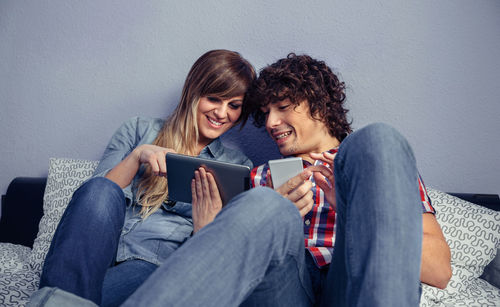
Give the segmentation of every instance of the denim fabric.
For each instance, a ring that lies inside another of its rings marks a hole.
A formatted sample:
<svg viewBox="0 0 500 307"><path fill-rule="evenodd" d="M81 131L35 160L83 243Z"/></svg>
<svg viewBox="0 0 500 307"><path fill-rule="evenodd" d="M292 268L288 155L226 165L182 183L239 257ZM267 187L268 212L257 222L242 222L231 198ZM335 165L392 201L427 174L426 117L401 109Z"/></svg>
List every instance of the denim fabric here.
<svg viewBox="0 0 500 307"><path fill-rule="evenodd" d="M162 205L162 210L158 210L144 222L138 214L141 205L136 202L137 185L145 167L141 167L131 184L123 189L128 204L132 204L135 206L127 206L126 217L119 243L116 259L119 263L131 259L141 259L159 265L181 244L188 238L192 230L191 204L178 202L173 206ZM126 122L115 132L110 141L95 172L94 177L104 176L136 147L140 145L152 143L157 136L164 124L164 120L135 117ZM199 157L246 165L252 168L252 162L243 154L239 151L225 147L219 139L215 139L201 151Z"/></svg>
<svg viewBox="0 0 500 307"><path fill-rule="evenodd" d="M229 204L225 206L212 223L203 228L171 255L131 297L125 302L124 306L237 306L241 304L245 306L307 306L311 304L312 293L304 259L304 247L301 216L294 205L271 189L259 187L238 195Z"/></svg>
<svg viewBox="0 0 500 307"><path fill-rule="evenodd" d="M422 208L417 183L418 175L414 155L407 141L394 129L384 124L374 124L354 132L342 142L335 160L335 184L337 203L337 212L336 239L332 261L327 279L327 289L323 289L323 306L418 306L420 298L420 268L422 237Z"/></svg>
<svg viewBox="0 0 500 307"><path fill-rule="evenodd" d="M102 298L100 306L103 307L119 306L155 271L158 266L148 262L140 260L128 260L110 268L106 273L102 289Z"/></svg>
<svg viewBox="0 0 500 307"><path fill-rule="evenodd" d="M101 293L106 291L105 301L114 302L123 298L123 293L132 293L146 277L188 238L192 231L191 204L179 202L172 206L165 205L144 220L139 216L140 206L136 201L137 183L145 168L140 168L131 185L123 189L103 176L139 145L152 143L165 123L159 119L148 119L136 117L124 123L112 137L95 172L94 177L85 182L75 193L58 226L43 269L40 287L50 286L59 288L101 304ZM224 147L219 139L215 139L200 152L200 157L252 166L250 160L239 151ZM109 285L114 288L119 284L119 278L123 279L121 293L107 291L105 287ZM126 281L131 269L139 282ZM116 261L122 264L107 271ZM133 260L143 260L152 264L148 265ZM143 271L136 267L147 266Z"/></svg>
<svg viewBox="0 0 500 307"><path fill-rule="evenodd" d="M231 201L217 216L214 221L188 240L167 259L123 305L128 306L308 306L321 304L325 306L418 306L420 286L419 278L422 237L422 211L418 188L416 163L407 141L393 129L384 124L375 124L359 130L344 140L335 159L335 180L337 203L337 233L333 259L326 276L305 257L302 220L295 206L270 189L260 187L243 193ZM314 301L314 293L322 295L322 301Z"/></svg>
<svg viewBox="0 0 500 307"><path fill-rule="evenodd" d="M123 305L128 306L239 306L310 306L312 302L312 291L304 259L305 255L302 230L302 219L294 205L269 188L255 188L236 197L217 215L216 219L188 240L169 257ZM30 306L55 306L54 302L64 301L68 306L80 306L82 299L68 294L61 290L45 287L37 292Z"/></svg>
<svg viewBox="0 0 500 307"><path fill-rule="evenodd" d="M34 293L30 298L30 300L26 306L29 307L39 307L43 306L48 307L64 307L68 306L91 307L97 307L98 305L89 300L80 297L76 295L66 291L57 288L51 287L44 287Z"/></svg>
<svg viewBox="0 0 500 307"><path fill-rule="evenodd" d="M113 182L105 178L95 178L88 181L77 190L64 213L54 235L51 245L45 260L41 276L40 287L57 287L61 289L91 300L98 305L101 301L102 284L107 270L114 262L119 238L125 215L125 199L121 188Z"/></svg>

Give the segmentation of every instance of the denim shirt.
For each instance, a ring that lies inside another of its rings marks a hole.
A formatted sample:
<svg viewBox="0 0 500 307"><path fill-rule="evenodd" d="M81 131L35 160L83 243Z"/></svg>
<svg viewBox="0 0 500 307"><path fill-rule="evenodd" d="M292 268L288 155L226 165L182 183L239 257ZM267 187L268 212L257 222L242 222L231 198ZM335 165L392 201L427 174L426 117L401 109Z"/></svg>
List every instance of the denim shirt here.
<svg viewBox="0 0 500 307"><path fill-rule="evenodd" d="M190 203L178 202L173 205L163 204L161 208L157 210L147 218L143 220L139 214L141 207L137 200L137 186L140 178L146 168L142 165L131 184L123 189L127 202L126 216L118 247L116 261L120 262L130 259L141 259L159 265L190 236L193 227ZM138 117L134 117L123 124L112 137L102 157L93 177L104 176L139 145L152 143L163 126L165 120ZM228 148L223 145L218 137L200 151L199 157L246 165L252 168L252 161L238 150Z"/></svg>

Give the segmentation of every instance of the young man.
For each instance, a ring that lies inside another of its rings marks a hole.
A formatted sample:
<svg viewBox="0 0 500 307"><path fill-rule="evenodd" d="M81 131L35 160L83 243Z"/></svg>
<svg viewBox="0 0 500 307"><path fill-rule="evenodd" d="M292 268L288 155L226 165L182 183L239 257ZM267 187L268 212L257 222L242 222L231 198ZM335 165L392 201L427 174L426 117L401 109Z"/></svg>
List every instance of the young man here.
<svg viewBox="0 0 500 307"><path fill-rule="evenodd" d="M418 306L420 281L442 288L446 286L451 274L449 249L438 225L418 174L413 154L406 140L392 128L382 124L371 125L352 133L346 117L344 86L324 63L308 57L292 54L263 70L244 102L245 119L252 115L257 125L264 125L284 156L301 156L307 169L274 191L264 187L257 187L236 197L220 211L213 221L199 231L166 260L136 292L125 302L125 306L320 306ZM32 305L55 306L62 303L75 304L90 304L59 290L43 288L33 298ZM219 200L216 187L210 184L202 169L195 180L199 189L193 196L208 209ZM252 170L253 184L270 186L267 163Z"/></svg>
<svg viewBox="0 0 500 307"><path fill-rule="evenodd" d="M316 173L309 180L307 171L278 188L278 192L295 204L304 220L304 230L307 266L311 275L316 301L323 299L323 304L338 306L367 305L391 305L398 306L417 305L419 297L419 281L441 288L445 287L451 276L450 251L434 216L434 212L416 168L412 151L405 139L393 129L383 124L371 125L351 134L351 129L346 117L344 85L325 63L304 55L291 54L286 58L278 61L262 70L256 82L248 94L244 113L252 115L257 126L264 126L277 145L283 156L295 156L303 158L304 166L317 165L318 169L309 168ZM265 164L254 169L252 174L254 186L269 185L269 166Z"/></svg>

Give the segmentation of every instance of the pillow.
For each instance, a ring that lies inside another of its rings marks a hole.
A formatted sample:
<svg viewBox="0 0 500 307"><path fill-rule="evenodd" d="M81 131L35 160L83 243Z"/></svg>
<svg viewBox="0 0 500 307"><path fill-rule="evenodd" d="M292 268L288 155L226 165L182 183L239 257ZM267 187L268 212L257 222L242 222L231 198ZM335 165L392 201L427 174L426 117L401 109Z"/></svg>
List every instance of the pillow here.
<svg viewBox="0 0 500 307"><path fill-rule="evenodd" d="M436 218L440 225L451 252L452 277L447 286L444 290L423 284L420 307L435 306L496 306L500 299L500 290L489 284L484 280L479 278L483 272L484 268L492 261L500 247L500 212L495 211L466 201L437 190L427 188L428 194L436 211Z"/></svg>
<svg viewBox="0 0 500 307"><path fill-rule="evenodd" d="M56 228L63 213L72 196L73 192L87 179L91 177L99 161L58 158L51 158L49 162L48 178L43 201L43 206L44 214L40 221L38 235L34 242L32 252L30 256L27 260L32 269L39 275L40 275L45 257L47 253Z"/></svg>
<svg viewBox="0 0 500 307"><path fill-rule="evenodd" d="M30 256L31 250L29 247L18 244L6 243L0 243L0 275L6 271L15 271L23 269L26 259ZM1 285L1 279L0 281L0 287Z"/></svg>
<svg viewBox="0 0 500 307"><path fill-rule="evenodd" d="M500 289L500 249L497 250L497 254L496 256L490 264L486 266L484 272L481 276L481 278L487 281L491 284Z"/></svg>
<svg viewBox="0 0 500 307"><path fill-rule="evenodd" d="M495 211L460 199L440 191L428 188L428 193L433 205L437 212L436 218L440 225L451 251L451 263L459 267L462 267L470 271L474 277L479 277L483 273L484 269L495 257L497 250L500 246L500 212Z"/></svg>

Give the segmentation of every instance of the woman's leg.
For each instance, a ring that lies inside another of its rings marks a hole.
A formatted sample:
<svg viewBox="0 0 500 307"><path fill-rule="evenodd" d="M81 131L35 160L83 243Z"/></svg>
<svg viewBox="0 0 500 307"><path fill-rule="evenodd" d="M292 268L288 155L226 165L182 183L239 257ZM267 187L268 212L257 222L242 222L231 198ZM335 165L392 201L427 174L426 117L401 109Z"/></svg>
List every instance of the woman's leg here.
<svg viewBox="0 0 500 307"><path fill-rule="evenodd" d="M103 279L107 270L113 262L115 257L120 234L124 223L126 203L124 195L120 187L113 182L105 178L97 177L86 182L75 192L57 228L48 253L45 260L40 282L40 288L47 286L59 288L100 304Z"/></svg>
<svg viewBox="0 0 500 307"><path fill-rule="evenodd" d="M133 259L121 263L108 269L108 270L105 276L102 291L102 298L100 306L103 307L119 306L154 272L158 266L149 262L137 259Z"/></svg>

